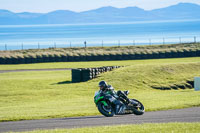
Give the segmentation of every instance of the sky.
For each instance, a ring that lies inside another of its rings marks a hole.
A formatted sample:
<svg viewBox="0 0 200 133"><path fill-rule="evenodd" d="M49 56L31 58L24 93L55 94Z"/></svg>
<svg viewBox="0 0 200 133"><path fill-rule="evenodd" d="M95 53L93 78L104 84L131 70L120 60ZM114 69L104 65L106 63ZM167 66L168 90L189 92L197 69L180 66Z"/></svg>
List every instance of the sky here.
<svg viewBox="0 0 200 133"><path fill-rule="evenodd" d="M119 8L131 7L136 6L145 10L149 10L161 8L180 3L180 2L185 3L192 3L199 4L200 6L200 0L0 0L0 9L5 9L16 13L23 12L45 13L57 10L69 10L77 12L85 11L98 8L107 6L111 6Z"/></svg>

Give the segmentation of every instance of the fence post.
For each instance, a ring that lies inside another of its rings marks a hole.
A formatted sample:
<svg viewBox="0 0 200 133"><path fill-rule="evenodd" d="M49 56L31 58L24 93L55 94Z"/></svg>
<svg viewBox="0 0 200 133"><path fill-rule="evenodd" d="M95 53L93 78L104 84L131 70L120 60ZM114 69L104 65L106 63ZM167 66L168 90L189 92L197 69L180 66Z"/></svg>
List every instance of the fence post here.
<svg viewBox="0 0 200 133"><path fill-rule="evenodd" d="M165 43L165 38L163 38L163 46Z"/></svg>
<svg viewBox="0 0 200 133"><path fill-rule="evenodd" d="M194 43L196 43L196 36L194 36Z"/></svg>
<svg viewBox="0 0 200 133"><path fill-rule="evenodd" d="M103 45L103 39L102 42L102 49L103 47L104 43Z"/></svg>
<svg viewBox="0 0 200 133"><path fill-rule="evenodd" d="M7 52L7 44L5 44L5 49Z"/></svg>
<svg viewBox="0 0 200 133"><path fill-rule="evenodd" d="M54 48L56 48L56 42L54 42Z"/></svg>
<svg viewBox="0 0 200 133"><path fill-rule="evenodd" d="M179 39L180 45L182 43L181 38L180 36Z"/></svg>
<svg viewBox="0 0 200 133"><path fill-rule="evenodd" d="M40 45L38 41L38 49L40 49Z"/></svg>
<svg viewBox="0 0 200 133"><path fill-rule="evenodd" d="M135 47L135 40L133 40L133 44Z"/></svg>
<svg viewBox="0 0 200 133"><path fill-rule="evenodd" d="M120 40L118 40L118 47L120 47Z"/></svg>
<svg viewBox="0 0 200 133"><path fill-rule="evenodd" d="M85 49L87 47L87 43L88 42L84 41Z"/></svg>
<svg viewBox="0 0 200 133"><path fill-rule="evenodd" d="M70 49L72 47L71 42L70 40Z"/></svg>
<svg viewBox="0 0 200 133"><path fill-rule="evenodd" d="M149 39L149 45L151 45L151 39Z"/></svg>

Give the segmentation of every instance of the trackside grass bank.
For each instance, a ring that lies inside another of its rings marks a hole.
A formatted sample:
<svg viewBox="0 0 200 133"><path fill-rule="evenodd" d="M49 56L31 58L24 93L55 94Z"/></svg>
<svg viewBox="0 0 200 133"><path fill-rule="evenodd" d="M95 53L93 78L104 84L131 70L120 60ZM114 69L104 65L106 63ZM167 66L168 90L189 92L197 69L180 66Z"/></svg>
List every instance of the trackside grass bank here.
<svg viewBox="0 0 200 133"><path fill-rule="evenodd" d="M135 98L141 101L146 108L146 111L151 111L173 109L197 106L200 106L200 91L195 91L192 89L187 88L186 83L187 80L191 80L196 76L200 76L200 58L179 58L181 59L146 60L139 61L113 62L88 62L90 63L81 62L74 64L74 67L92 67L105 64L105 66L116 63L116 64L125 65L129 64L128 66L117 69L113 71L101 74L98 78L86 82L74 83L71 82L71 70L61 71L48 71L26 72L2 73L0 75L0 121L11 121L37 119L58 118L77 116L100 115L93 101L94 92L98 89L98 82L101 80L105 80L117 90L130 90L130 94L129 97ZM170 90L164 90L154 89L155 85L157 87L171 87ZM185 89L181 89L179 88L175 89L171 88L175 85L185 85ZM68 65L67 63L63 64L60 66ZM35 64L38 69L40 65ZM49 65L43 64L42 65L48 66Z"/></svg>
<svg viewBox="0 0 200 133"><path fill-rule="evenodd" d="M68 129L64 129L46 130L39 130L27 132L21 132L24 133L102 133L106 132L113 133L199 133L200 129L200 123L162 123L152 124L147 123L147 124L129 125L108 126L98 127L84 128Z"/></svg>
<svg viewBox="0 0 200 133"><path fill-rule="evenodd" d="M198 62L200 61L200 57L195 57L191 58L182 58L164 59L159 59L141 60L133 60L115 61L99 61L81 62L68 62L50 63L43 63L25 64L21 64L5 65L1 65L0 63L0 70L4 70L29 69L45 69L62 68L89 68L94 67L111 66L125 66L136 65L140 65L147 64L145 65L154 64L168 64L187 63Z"/></svg>

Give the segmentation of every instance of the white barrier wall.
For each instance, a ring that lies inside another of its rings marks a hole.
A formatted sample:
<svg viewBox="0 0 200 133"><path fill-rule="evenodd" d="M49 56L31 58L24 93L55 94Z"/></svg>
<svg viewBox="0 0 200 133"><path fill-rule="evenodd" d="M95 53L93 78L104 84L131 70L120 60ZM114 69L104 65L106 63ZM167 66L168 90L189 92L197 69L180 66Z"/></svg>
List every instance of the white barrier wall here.
<svg viewBox="0 0 200 133"><path fill-rule="evenodd" d="M194 87L196 91L200 91L200 77L195 77L194 80Z"/></svg>

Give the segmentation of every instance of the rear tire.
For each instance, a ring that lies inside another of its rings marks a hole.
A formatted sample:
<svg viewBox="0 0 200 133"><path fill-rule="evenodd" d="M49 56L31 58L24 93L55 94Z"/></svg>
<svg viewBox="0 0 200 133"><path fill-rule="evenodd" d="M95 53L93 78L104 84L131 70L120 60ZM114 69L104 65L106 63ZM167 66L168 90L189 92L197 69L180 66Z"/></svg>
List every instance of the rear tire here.
<svg viewBox="0 0 200 133"><path fill-rule="evenodd" d="M114 111L112 107L111 106L111 105L106 106L100 101L97 106L100 113L107 117L112 117L114 115Z"/></svg>
<svg viewBox="0 0 200 133"><path fill-rule="evenodd" d="M138 104L138 105L133 107L133 109L132 109L134 114L137 115L143 115L145 111L145 109L142 103L139 101L135 99L130 99L139 103Z"/></svg>

